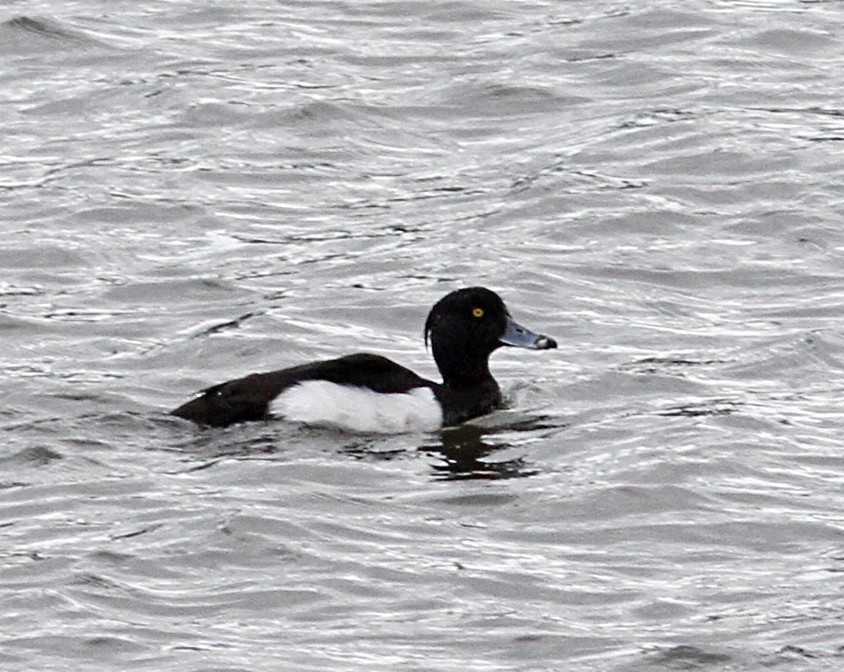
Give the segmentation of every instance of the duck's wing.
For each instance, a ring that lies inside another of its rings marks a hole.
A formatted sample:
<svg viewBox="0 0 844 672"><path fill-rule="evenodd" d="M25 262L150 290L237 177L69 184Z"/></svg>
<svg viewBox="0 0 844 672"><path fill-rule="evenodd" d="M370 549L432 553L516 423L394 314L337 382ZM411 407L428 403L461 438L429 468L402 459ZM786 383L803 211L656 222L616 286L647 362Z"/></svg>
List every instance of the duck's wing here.
<svg viewBox="0 0 844 672"><path fill-rule="evenodd" d="M270 402L284 390L297 383L310 380L324 380L341 385L367 388L380 393L402 393L417 387L435 387L436 384L419 376L412 371L382 356L369 354L356 354L336 359L316 362L271 372L253 374L205 389L196 397L171 412L171 414L201 424L213 426L224 426L239 422L262 419L267 416Z"/></svg>

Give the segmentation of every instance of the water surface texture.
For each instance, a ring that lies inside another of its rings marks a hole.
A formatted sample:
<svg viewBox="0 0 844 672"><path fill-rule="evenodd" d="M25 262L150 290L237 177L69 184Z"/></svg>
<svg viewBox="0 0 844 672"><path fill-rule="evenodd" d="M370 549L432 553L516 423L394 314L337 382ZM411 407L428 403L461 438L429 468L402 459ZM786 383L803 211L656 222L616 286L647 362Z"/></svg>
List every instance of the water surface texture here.
<svg viewBox="0 0 844 672"><path fill-rule="evenodd" d="M844 304L844 4L831 1L544 2L442 1L49 2L4 2L0 19L0 199L0 374L0 669L37 670L604 672L841 670L844 666L844 337L840 329ZM351 436L272 421L204 431L165 414L199 388L240 375L358 351L381 352L429 377L437 375L420 334L429 307L448 290L479 283L502 292L518 321L560 340L555 352L500 351L492 360L510 407L471 425L430 435Z"/></svg>

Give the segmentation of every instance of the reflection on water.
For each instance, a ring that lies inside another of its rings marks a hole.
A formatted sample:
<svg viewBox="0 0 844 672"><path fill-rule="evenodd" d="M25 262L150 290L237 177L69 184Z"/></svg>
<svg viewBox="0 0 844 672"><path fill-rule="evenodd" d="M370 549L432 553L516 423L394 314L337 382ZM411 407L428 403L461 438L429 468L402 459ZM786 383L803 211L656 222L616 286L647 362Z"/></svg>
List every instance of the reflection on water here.
<svg viewBox="0 0 844 672"><path fill-rule="evenodd" d="M432 465L436 478L444 480L487 479L512 478L530 476L538 473L537 469L528 464L523 457L514 458L498 461L485 459L497 450L508 447L506 442L500 440L491 431L472 425L467 425L445 430L437 437L439 441L419 449L437 455L442 461Z"/></svg>
<svg viewBox="0 0 844 672"><path fill-rule="evenodd" d="M504 459L495 459L495 453L504 449L512 448L519 443L513 439L513 433L539 431L549 429L559 430L561 426L548 424L547 418L537 417L517 421L508 425L490 427L478 424L468 424L443 430L418 449L439 457L441 461L432 465L437 480L491 479L502 479L526 477L538 474L541 470L523 456Z"/></svg>
<svg viewBox="0 0 844 672"><path fill-rule="evenodd" d="M312 454L316 444L332 452L338 451L357 460L380 461L384 462L405 458L417 450L436 457L438 461L431 465L436 480L501 479L531 476L540 473L540 469L523 456L498 459L495 454L538 440L558 431L565 426L548 416L518 417L504 424L467 424L442 430L425 436L422 445L414 446L412 435L383 436L379 435L354 435L330 429L302 426L279 420L242 424L223 429L210 429L187 426L188 435L171 449L202 462L199 466L192 466L191 470L202 469L224 458L248 459L278 454L307 457ZM161 421L162 427L185 424L166 416ZM479 421L499 417L493 414Z"/></svg>

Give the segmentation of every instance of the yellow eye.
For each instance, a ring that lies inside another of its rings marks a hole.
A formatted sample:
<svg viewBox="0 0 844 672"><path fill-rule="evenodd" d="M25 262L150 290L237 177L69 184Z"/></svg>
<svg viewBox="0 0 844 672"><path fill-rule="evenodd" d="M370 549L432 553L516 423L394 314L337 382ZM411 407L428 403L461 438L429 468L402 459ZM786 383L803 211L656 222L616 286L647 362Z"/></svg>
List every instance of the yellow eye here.
<svg viewBox="0 0 844 672"><path fill-rule="evenodd" d="M483 309L479 307L477 307L472 310L472 313L475 318L479 318L483 317L484 313Z"/></svg>

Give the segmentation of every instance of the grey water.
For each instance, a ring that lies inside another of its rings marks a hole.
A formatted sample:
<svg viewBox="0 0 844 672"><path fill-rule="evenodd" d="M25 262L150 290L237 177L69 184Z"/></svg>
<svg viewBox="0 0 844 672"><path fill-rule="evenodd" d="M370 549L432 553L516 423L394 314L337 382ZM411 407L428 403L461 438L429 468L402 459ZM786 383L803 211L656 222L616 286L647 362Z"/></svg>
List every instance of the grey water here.
<svg viewBox="0 0 844 672"><path fill-rule="evenodd" d="M0 6L0 437L0 669L11 670L343 671L347 670L649 672L684 670L840 670L844 664L844 159L844 4L820 0L559 1L433 0L428 2L296 0L110 2L10 1ZM500 291L517 320L561 342L553 352L500 351L492 362L509 407L463 427L427 435L355 436L272 421L202 430L165 414L203 386L249 373L359 351L380 352L429 377L437 376L420 334L429 306L449 290L478 283Z"/></svg>

